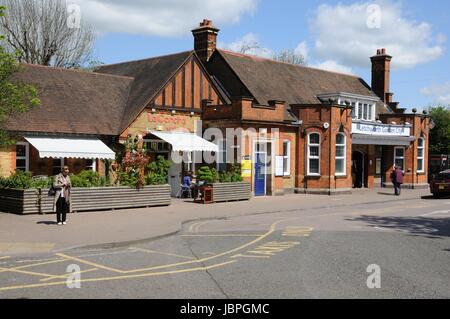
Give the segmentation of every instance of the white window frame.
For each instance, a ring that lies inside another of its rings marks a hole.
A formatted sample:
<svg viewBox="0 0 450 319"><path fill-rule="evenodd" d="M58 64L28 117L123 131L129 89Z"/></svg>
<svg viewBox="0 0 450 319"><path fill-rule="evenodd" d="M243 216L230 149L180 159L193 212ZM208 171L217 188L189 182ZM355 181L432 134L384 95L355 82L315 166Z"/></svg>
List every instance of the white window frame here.
<svg viewBox="0 0 450 319"><path fill-rule="evenodd" d="M421 137L421 138L418 139L418 145L417 150L418 148L417 165L417 173L424 173L425 171L425 139ZM422 160L422 166L419 170L419 160ZM422 150L423 152L423 156L419 156L419 150ZM422 141L422 146L420 146L420 141Z"/></svg>
<svg viewBox="0 0 450 319"><path fill-rule="evenodd" d="M406 153L405 147L394 147L394 161L393 163L395 166L397 159L401 159L403 161L402 170L403 171L405 171L405 151ZM403 152L403 156L398 157L396 153L397 149L401 149Z"/></svg>
<svg viewBox="0 0 450 319"><path fill-rule="evenodd" d="M16 169L15 169L17 172L17 160L25 160L25 172L29 172L29 152L30 146L29 148L29 143L25 142L18 142L17 141L16 146L19 145L25 146L25 156L17 156L17 149L16 152L16 161L15 166L16 164Z"/></svg>
<svg viewBox="0 0 450 319"><path fill-rule="evenodd" d="M291 158L291 142L288 140L284 140L283 143L283 175L286 176L290 176L291 174L290 162ZM287 154L284 153L285 145L286 144L287 144L286 148L287 152ZM287 160L287 165L288 166L284 167L284 161Z"/></svg>
<svg viewBox="0 0 450 319"><path fill-rule="evenodd" d="M97 172L97 163L96 159L90 159L92 160L92 164L91 166L87 166L84 168L89 169L90 169L94 172Z"/></svg>
<svg viewBox="0 0 450 319"><path fill-rule="evenodd" d="M307 137L308 139L307 144L308 148L307 152L307 175L310 176L321 176L321 167L320 163L321 149L321 134L317 132L310 132ZM319 167L319 173L311 173L310 168L310 160L313 159L318 159ZM310 152L311 146L318 147L319 151L319 155L317 156L311 156ZM319 144L313 144L310 142L311 138L311 135L313 135L316 134L319 136Z"/></svg>
<svg viewBox="0 0 450 319"><path fill-rule="evenodd" d="M346 141L347 143L346 136L344 133L337 133L336 136L336 143L335 170L335 176L345 176L347 175L346 166L346 156L347 148ZM343 160L344 164L344 171L339 173L339 172L336 171L337 166L336 164L337 160ZM344 155L342 156L337 156L337 148L339 147L344 147ZM342 144L337 144L337 137L338 135L342 135L344 138L344 143Z"/></svg>

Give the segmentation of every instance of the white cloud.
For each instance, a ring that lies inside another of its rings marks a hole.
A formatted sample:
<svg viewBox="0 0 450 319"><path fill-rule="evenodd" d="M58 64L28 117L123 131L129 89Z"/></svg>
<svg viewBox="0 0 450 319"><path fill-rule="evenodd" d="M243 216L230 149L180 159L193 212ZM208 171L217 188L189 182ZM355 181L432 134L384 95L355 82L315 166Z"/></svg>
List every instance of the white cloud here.
<svg viewBox="0 0 450 319"><path fill-rule="evenodd" d="M258 0L188 0L107 0L68 0L68 2L80 5L82 18L92 25L98 33L106 33L113 32L163 36L177 36L189 33L191 29L197 27L199 22L206 18L213 20L215 25L224 25L238 22L244 13L253 13L256 9Z"/></svg>
<svg viewBox="0 0 450 319"><path fill-rule="evenodd" d="M307 45L306 41L304 41L300 43L295 50L295 51L297 54L301 54L304 58L306 62L308 59L309 50Z"/></svg>
<svg viewBox="0 0 450 319"><path fill-rule="evenodd" d="M252 33L249 33L231 43L227 43L221 42L218 43L218 47L235 52L246 54L253 55L265 58L273 58L273 51L270 49L262 46L258 36Z"/></svg>
<svg viewBox="0 0 450 319"><path fill-rule="evenodd" d="M427 87L423 88L419 91L424 95L432 97L435 100L432 102L436 102L447 105L450 105L450 82L445 82L447 83L434 85Z"/></svg>
<svg viewBox="0 0 450 319"><path fill-rule="evenodd" d="M312 67L325 70L330 71L347 74L354 75L354 73L351 68L348 67L344 65L342 65L335 61L331 60L327 60L327 61L316 64L311 65L311 67Z"/></svg>
<svg viewBox="0 0 450 319"><path fill-rule="evenodd" d="M334 60L345 65L355 67L370 67L369 57L374 55L379 48L386 48L388 54L393 56L393 67L408 68L435 60L443 54L445 38L442 34L434 35L431 25L425 22L419 22L406 17L400 3L395 3L389 0L375 1L379 7L373 6L374 2L360 2L348 5L340 4L333 6L326 4L319 6L311 23L311 30L315 39L314 55L317 59L326 60Z"/></svg>

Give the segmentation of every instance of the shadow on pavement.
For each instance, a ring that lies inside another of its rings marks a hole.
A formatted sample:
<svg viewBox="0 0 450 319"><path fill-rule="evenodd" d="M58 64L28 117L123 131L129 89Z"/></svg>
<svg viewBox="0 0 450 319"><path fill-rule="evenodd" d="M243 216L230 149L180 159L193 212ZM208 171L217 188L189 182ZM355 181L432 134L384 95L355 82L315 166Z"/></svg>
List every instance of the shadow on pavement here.
<svg viewBox="0 0 450 319"><path fill-rule="evenodd" d="M55 225L58 223L54 221L39 221L35 223L38 224L51 225Z"/></svg>
<svg viewBox="0 0 450 319"><path fill-rule="evenodd" d="M372 216L364 215L359 217L346 219L349 221L356 221L368 223L368 226L377 227L401 231L405 231L416 236L422 236L430 238L443 237L450 237L450 218L438 218L416 217L392 217Z"/></svg>
<svg viewBox="0 0 450 319"><path fill-rule="evenodd" d="M450 195L442 196L441 196L438 198L433 197L432 195L427 195L429 196L423 196L420 198L427 200L435 200L437 201L442 200L446 200L450 199Z"/></svg>
<svg viewBox="0 0 450 319"><path fill-rule="evenodd" d="M383 195L396 196L394 193L394 192L389 193L385 192L377 192L377 194Z"/></svg>

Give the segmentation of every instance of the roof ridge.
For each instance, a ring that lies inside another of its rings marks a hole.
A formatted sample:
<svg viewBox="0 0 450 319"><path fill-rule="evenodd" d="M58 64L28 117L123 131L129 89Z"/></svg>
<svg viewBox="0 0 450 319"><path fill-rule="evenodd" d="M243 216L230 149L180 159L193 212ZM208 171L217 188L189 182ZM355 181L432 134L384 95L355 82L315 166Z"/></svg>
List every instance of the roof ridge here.
<svg viewBox="0 0 450 319"><path fill-rule="evenodd" d="M127 61L109 64L102 65L97 68L98 69L105 67L114 66L131 63L140 62L155 59L167 57L171 56L180 55L186 53L191 53L195 51L193 50L186 50L188 51L184 51L176 53L168 54L152 57Z"/></svg>
<svg viewBox="0 0 450 319"><path fill-rule="evenodd" d="M111 77L124 78L134 80L134 78L133 77L118 75L109 74L105 73L92 72L84 70L70 69L65 68L61 67L48 66L44 65L34 64L21 62L20 64L35 68L44 68L50 70L62 71L66 72L79 73L92 75L107 76Z"/></svg>
<svg viewBox="0 0 450 319"><path fill-rule="evenodd" d="M301 68L311 69L330 73L347 76L354 77L360 79L361 79L361 77L356 75L333 71L322 69L315 67L308 66L289 63L288 62L278 61L273 59L257 56L256 55L244 54L228 50L222 49L217 49L218 51L222 51L222 52L231 54L239 57L243 57L254 58L271 62L278 63Z"/></svg>

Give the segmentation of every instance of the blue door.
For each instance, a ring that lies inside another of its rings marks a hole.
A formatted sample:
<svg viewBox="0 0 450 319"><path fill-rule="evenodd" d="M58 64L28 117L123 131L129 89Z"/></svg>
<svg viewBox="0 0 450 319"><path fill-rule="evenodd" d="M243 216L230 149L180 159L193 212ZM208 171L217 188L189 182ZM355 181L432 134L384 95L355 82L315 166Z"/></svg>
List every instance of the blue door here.
<svg viewBox="0 0 450 319"><path fill-rule="evenodd" d="M255 196L266 196L265 187L266 182L265 177L265 154L263 153L256 153L255 169L255 173L254 188Z"/></svg>

